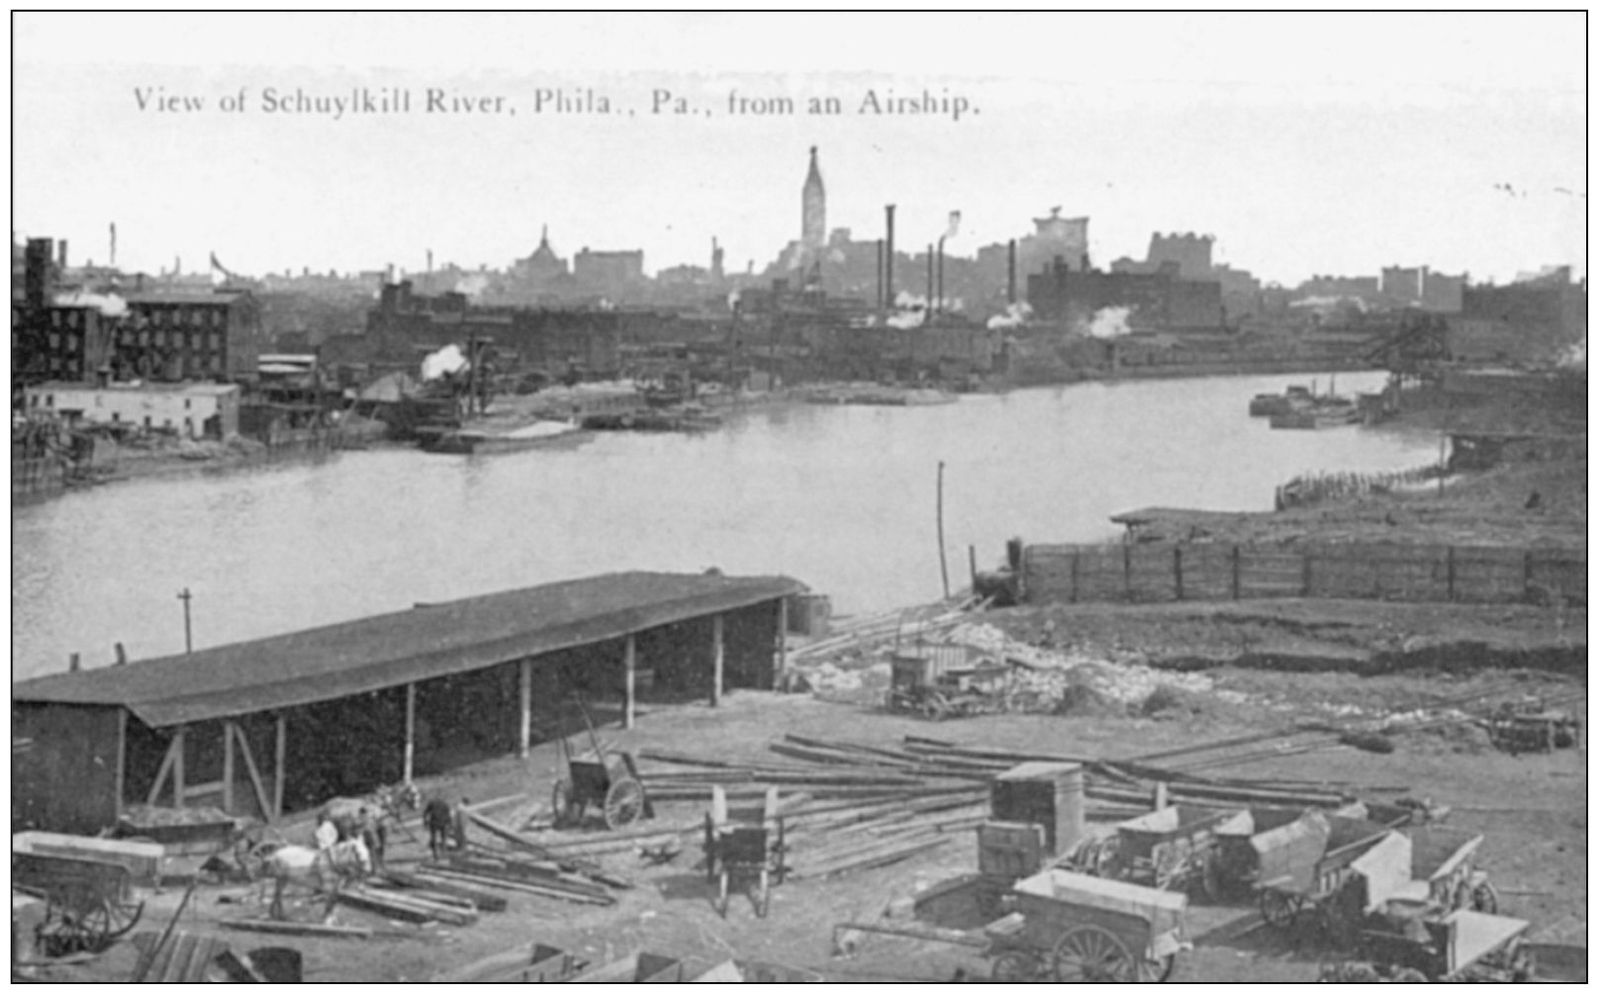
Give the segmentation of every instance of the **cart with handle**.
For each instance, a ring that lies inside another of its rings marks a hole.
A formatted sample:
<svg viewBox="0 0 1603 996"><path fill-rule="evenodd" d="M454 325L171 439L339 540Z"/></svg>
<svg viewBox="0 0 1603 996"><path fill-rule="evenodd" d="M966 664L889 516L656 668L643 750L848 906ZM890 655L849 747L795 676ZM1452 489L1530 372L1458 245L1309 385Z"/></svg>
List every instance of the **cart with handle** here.
<svg viewBox="0 0 1603 996"><path fill-rule="evenodd" d="M591 749L581 754L574 753L566 737L560 739L568 777L557 779L552 790L553 826L576 825L582 822L587 809L592 806L598 808L608 829L617 829L630 824L643 816L649 818L655 815L631 754L623 753L609 755L601 745L582 702L578 705L589 735Z"/></svg>
<svg viewBox="0 0 1603 996"><path fill-rule="evenodd" d="M1262 885L1296 873L1298 868L1311 868L1325 852L1330 829L1328 821L1320 811L1279 808L1252 808L1241 812L1217 828L1213 878L1216 898L1253 897Z"/></svg>
<svg viewBox="0 0 1603 996"><path fill-rule="evenodd" d="M111 862L28 853L13 854L13 886L42 896L47 904L44 918L35 928L36 946L52 958L80 952L100 953L137 924L143 911L143 902L132 902L130 876L127 867Z"/></svg>
<svg viewBox="0 0 1603 996"><path fill-rule="evenodd" d="M1470 908L1478 912L1495 914L1498 910L1498 895L1487 873L1476 866L1475 859L1485 835L1443 826L1419 827L1409 834L1412 840L1412 873L1414 879L1428 883L1428 897L1439 906L1452 909Z"/></svg>
<svg viewBox="0 0 1603 996"><path fill-rule="evenodd" d="M1430 902L1391 901L1369 919L1360 935L1363 956L1394 979L1402 977L1415 981L1476 982L1524 982L1533 979L1535 966L1523 947L1523 939L1530 926L1528 921L1465 909L1446 912Z"/></svg>
<svg viewBox="0 0 1603 996"><path fill-rule="evenodd" d="M716 908L721 916L727 916L731 886L743 879L749 883L755 880L754 908L758 917L765 918L769 910L771 886L784 881L785 831L784 820L778 813L778 788L770 786L765 795L762 809L755 819L739 820L732 814L722 786L713 786L711 804L704 823L704 845L706 872L709 883L718 885Z"/></svg>
<svg viewBox="0 0 1603 996"><path fill-rule="evenodd" d="M985 929L991 942L992 978L998 981L1162 982L1173 973L1177 953L1190 947L1185 923L1186 895L1052 868L1018 882L1003 902L1014 910Z"/></svg>

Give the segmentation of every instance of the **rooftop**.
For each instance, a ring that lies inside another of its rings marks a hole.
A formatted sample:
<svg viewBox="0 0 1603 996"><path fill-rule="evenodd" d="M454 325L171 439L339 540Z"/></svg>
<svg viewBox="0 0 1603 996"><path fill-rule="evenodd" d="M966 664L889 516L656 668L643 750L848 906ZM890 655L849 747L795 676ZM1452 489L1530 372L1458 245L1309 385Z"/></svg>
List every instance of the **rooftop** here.
<svg viewBox="0 0 1603 996"><path fill-rule="evenodd" d="M98 393L137 392L142 393L181 394L215 396L238 392L240 387L234 384L222 384L210 382L182 382L178 383L141 381L137 383L115 382L102 386L85 382L48 381L29 387L32 392L43 392L93 391Z"/></svg>
<svg viewBox="0 0 1603 996"><path fill-rule="evenodd" d="M774 600L805 590L799 582L786 577L738 577L634 572L606 575L484 595L178 655L32 679L12 685L12 701L122 706L153 728L327 701L491 666L522 658L623 637L634 632Z"/></svg>

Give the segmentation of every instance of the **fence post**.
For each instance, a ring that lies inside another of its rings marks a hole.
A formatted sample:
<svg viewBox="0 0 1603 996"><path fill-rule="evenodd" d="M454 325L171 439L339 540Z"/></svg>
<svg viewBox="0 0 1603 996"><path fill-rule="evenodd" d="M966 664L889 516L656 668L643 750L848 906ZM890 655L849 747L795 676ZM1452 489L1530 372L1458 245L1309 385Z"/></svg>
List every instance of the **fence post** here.
<svg viewBox="0 0 1603 996"><path fill-rule="evenodd" d="M1232 549L1231 571L1232 570L1231 580L1232 600L1240 600L1240 545L1235 545Z"/></svg>
<svg viewBox="0 0 1603 996"><path fill-rule="evenodd" d="M1174 548L1173 555L1173 564L1175 587L1175 596L1177 601L1184 601L1182 559L1182 546L1177 543Z"/></svg>
<svg viewBox="0 0 1603 996"><path fill-rule="evenodd" d="M1080 561L1080 552L1076 547L1071 554L1071 595L1070 599L1071 603L1078 601L1079 587Z"/></svg>
<svg viewBox="0 0 1603 996"><path fill-rule="evenodd" d="M1311 596L1312 588L1312 552L1305 547L1302 554L1302 597L1306 598Z"/></svg>
<svg viewBox="0 0 1603 996"><path fill-rule="evenodd" d="M1133 601L1133 594L1131 576L1131 555L1128 540L1123 547L1124 594L1127 601Z"/></svg>
<svg viewBox="0 0 1603 996"><path fill-rule="evenodd" d="M1456 561L1454 548L1450 545L1447 550L1447 586L1448 602L1456 602Z"/></svg>

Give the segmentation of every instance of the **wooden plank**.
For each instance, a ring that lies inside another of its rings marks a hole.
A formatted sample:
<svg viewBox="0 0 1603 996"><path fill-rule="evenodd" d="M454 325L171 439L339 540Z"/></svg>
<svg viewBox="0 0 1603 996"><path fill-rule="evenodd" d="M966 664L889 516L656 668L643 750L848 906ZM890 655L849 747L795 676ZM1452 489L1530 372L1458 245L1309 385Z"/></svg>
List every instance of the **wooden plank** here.
<svg viewBox="0 0 1603 996"><path fill-rule="evenodd" d="M593 894L564 890L534 881L505 879L430 866L430 874L460 881L501 889L524 892L577 903L593 905L615 905L616 900L613 896L605 894Z"/></svg>
<svg viewBox="0 0 1603 996"><path fill-rule="evenodd" d="M126 789L127 726L128 712L125 708L118 708L118 722L117 745L115 758L114 787L117 814L120 820L126 801L125 795Z"/></svg>
<svg viewBox="0 0 1603 996"><path fill-rule="evenodd" d="M622 723L624 729L633 729L635 721L635 695L637 652L635 635L631 633L626 636L624 665L625 673L625 696Z"/></svg>
<svg viewBox="0 0 1603 996"><path fill-rule="evenodd" d="M222 794L223 798L222 809L229 814L234 815L234 739L233 735L234 725L231 720L222 720L222 725L223 756Z"/></svg>
<svg viewBox="0 0 1603 996"><path fill-rule="evenodd" d="M369 928L272 920L223 918L217 921L222 926L233 929L287 935L362 938L371 938L375 932Z"/></svg>
<svg viewBox="0 0 1603 996"><path fill-rule="evenodd" d="M520 734L519 739L519 758L527 758L530 752L531 741L532 685L532 674L533 660L524 657L519 665Z"/></svg>
<svg viewBox="0 0 1603 996"><path fill-rule="evenodd" d="M506 898L484 889L476 888L439 877L420 873L408 873L390 869L385 873L389 880L405 887L423 889L454 896L472 901L477 908L486 912L503 912L507 906Z"/></svg>
<svg viewBox="0 0 1603 996"><path fill-rule="evenodd" d="M415 733L415 698L416 686L415 682L409 682L405 687L405 739L403 765L403 783L413 783L414 767Z"/></svg>
<svg viewBox="0 0 1603 996"><path fill-rule="evenodd" d="M174 766L176 752L180 746L176 736L170 744L154 781L146 802L147 806L155 806L159 799Z"/></svg>
<svg viewBox="0 0 1603 996"><path fill-rule="evenodd" d="M264 783L254 759L251 747L240 726L234 723L233 728L235 736L238 740L245 769L253 789L259 810L264 820L269 820L273 817L274 811L269 802Z"/></svg>
<svg viewBox="0 0 1603 996"><path fill-rule="evenodd" d="M724 680L725 650L724 615L720 613L713 617L713 638L712 683L710 705L716 708L720 703Z"/></svg>
<svg viewBox="0 0 1603 996"><path fill-rule="evenodd" d="M477 922L477 916L471 911L405 896L399 893L386 893L358 886L349 886L337 892L337 901L349 905L378 912L389 917L419 922L434 920L456 926L469 926Z"/></svg>

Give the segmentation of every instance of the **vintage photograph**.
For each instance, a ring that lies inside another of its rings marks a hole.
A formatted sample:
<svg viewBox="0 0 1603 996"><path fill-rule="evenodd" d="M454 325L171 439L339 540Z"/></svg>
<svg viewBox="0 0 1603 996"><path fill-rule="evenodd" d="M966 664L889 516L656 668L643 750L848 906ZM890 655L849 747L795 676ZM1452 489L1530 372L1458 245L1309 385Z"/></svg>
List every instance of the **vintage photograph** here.
<svg viewBox="0 0 1603 996"><path fill-rule="evenodd" d="M11 16L11 969L13 982L1581 982L1586 979L1587 17L1586 13L677 14L31 13Z"/></svg>

